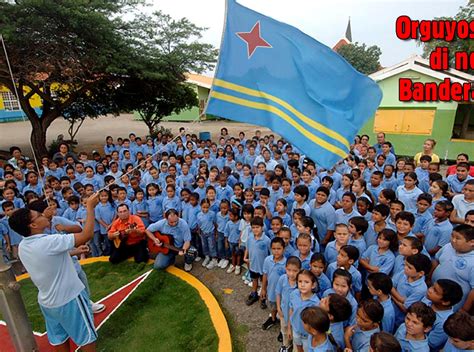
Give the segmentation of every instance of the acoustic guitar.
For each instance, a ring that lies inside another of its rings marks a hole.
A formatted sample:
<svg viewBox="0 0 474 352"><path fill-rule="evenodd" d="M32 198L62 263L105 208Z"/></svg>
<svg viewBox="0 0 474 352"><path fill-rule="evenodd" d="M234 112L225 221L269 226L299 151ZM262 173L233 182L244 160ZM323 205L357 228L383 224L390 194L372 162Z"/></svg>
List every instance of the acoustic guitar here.
<svg viewBox="0 0 474 352"><path fill-rule="evenodd" d="M158 253L168 254L170 250L177 252L181 251L181 249L176 247L173 245L174 241L172 236L170 235L162 234L158 231L153 233L154 237L158 239L161 243L161 245L160 246L156 245L154 241L148 238L148 247L150 254L160 254Z"/></svg>
<svg viewBox="0 0 474 352"><path fill-rule="evenodd" d="M122 241L126 239L130 233L136 229L137 228L137 224L135 223L131 223L128 228L124 230L119 231L119 236L115 238L114 239L113 241L115 248L119 248Z"/></svg>

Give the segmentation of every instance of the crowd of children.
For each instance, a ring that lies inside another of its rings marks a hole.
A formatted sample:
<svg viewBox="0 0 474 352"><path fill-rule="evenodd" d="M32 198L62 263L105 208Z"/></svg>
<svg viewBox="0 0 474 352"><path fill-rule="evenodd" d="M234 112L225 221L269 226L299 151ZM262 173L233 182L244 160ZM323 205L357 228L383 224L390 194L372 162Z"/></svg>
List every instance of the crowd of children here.
<svg viewBox="0 0 474 352"><path fill-rule="evenodd" d="M455 166L447 169L446 175L440 174L440 166L428 155L419 156L416 163L408 158L396 158L392 144L383 139L373 146L368 145L368 135L354 146L350 155L330 170L324 170L285 141L262 135L259 130L248 140L243 132L232 138L224 127L217 143L184 133L183 127L176 138L159 134L154 138L141 139L132 133L115 144L112 137L107 137L103 152L74 154L63 144L53 158L43 157L39 169L15 147L11 148L12 157L0 168L1 210L0 230L4 261L18 260L18 245L23 238L9 227L8 219L15 210L42 198L55 209L52 232L63 233L69 223L85 224L87 198L99 190L99 203L95 210L95 236L89 244L92 256L110 255L111 244L106 234L116 216L117 205L124 204L148 226L160 220L169 209L175 209L191 230L192 242L198 253L195 261L210 270L221 267L229 274L239 275L252 289L245 303L249 306L259 301L260 308L269 310L270 316L262 325L265 330L279 323L281 350L308 351L474 351L474 250L474 180L467 155L461 153Z"/></svg>

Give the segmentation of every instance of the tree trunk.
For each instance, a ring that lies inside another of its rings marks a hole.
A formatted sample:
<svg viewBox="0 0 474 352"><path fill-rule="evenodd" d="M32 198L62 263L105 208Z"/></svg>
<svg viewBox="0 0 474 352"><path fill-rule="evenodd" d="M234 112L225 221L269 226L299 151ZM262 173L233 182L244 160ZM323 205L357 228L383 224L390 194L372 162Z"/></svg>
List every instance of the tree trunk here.
<svg viewBox="0 0 474 352"><path fill-rule="evenodd" d="M43 156L48 155L48 151L46 145L46 132L47 128L43 128L43 125L40 123L32 123L31 142L35 153L35 157L39 160Z"/></svg>

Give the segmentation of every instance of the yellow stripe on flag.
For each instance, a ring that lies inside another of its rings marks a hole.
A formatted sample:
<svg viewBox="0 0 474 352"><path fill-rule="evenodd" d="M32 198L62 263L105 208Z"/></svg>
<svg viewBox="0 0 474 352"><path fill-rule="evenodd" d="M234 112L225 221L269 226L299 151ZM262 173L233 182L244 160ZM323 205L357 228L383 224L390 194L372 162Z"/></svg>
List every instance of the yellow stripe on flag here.
<svg viewBox="0 0 474 352"><path fill-rule="evenodd" d="M302 126L290 116L278 108L274 106L267 104L253 101L218 92L214 90L211 94L211 97L234 104L243 106L255 109L267 111L276 115L280 117L295 128L307 138L314 143L343 158L347 156L348 152L343 150L340 148L331 144L310 132Z"/></svg>
<svg viewBox="0 0 474 352"><path fill-rule="evenodd" d="M340 142L350 150L350 144L348 140L344 137L335 131L328 128L320 123L317 122L308 117L283 100L277 97L267 93L249 88L226 81L219 79L215 78L213 82L214 85L248 95L258 97L264 98L272 101L280 105L285 108L296 116L302 121L313 128Z"/></svg>

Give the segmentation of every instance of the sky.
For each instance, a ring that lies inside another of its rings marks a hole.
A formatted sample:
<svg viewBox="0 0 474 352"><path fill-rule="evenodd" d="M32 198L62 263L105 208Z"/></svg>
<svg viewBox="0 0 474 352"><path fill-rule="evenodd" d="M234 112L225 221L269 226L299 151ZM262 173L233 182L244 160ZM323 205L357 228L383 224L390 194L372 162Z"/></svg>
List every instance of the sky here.
<svg viewBox="0 0 474 352"><path fill-rule="evenodd" d="M388 67L404 60L414 53L421 54L423 49L412 40L404 41L397 39L395 32L395 23L398 16L407 15L412 19L427 20L443 16L453 16L458 12L459 7L467 5L467 0L350 0L237 0L243 5L271 17L294 26L331 48L344 36L349 16L351 20L352 36L353 42L365 43L369 46L376 45L380 47L382 52L380 60L382 66ZM209 28L203 34L202 40L213 45L218 48L220 44L225 8L225 0L160 0L153 2L153 8L161 10L176 19L186 17L198 26Z"/></svg>

